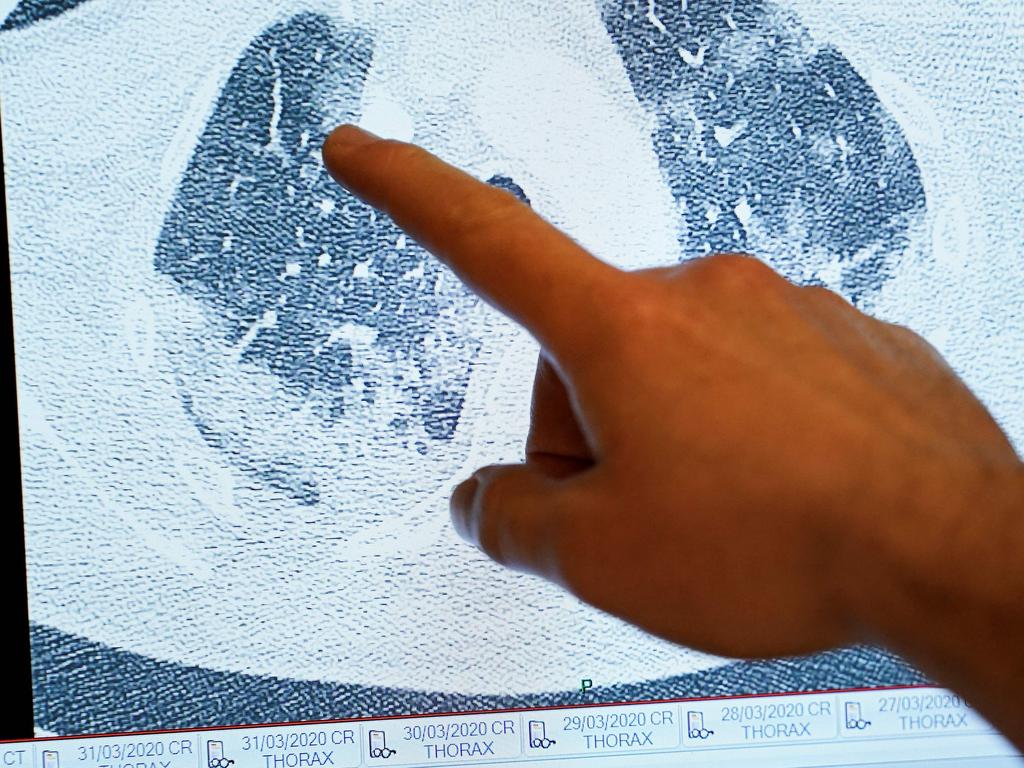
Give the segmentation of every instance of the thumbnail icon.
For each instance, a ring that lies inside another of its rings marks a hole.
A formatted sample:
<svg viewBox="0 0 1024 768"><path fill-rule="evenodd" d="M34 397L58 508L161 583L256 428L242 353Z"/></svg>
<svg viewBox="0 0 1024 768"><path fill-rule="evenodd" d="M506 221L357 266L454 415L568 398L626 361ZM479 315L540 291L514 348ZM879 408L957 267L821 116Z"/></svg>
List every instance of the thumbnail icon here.
<svg viewBox="0 0 1024 768"><path fill-rule="evenodd" d="M376 730L369 730L369 753L371 758L379 758L386 759L396 754L397 750L389 748L386 744L386 736L384 731Z"/></svg>
<svg viewBox="0 0 1024 768"><path fill-rule="evenodd" d="M850 730L863 730L870 726L872 721L863 720L861 705L859 702L845 702L844 709L846 728Z"/></svg>
<svg viewBox="0 0 1024 768"><path fill-rule="evenodd" d="M689 738L704 740L714 734L714 731L705 728L703 713L698 711L687 711L687 730Z"/></svg>
<svg viewBox="0 0 1024 768"><path fill-rule="evenodd" d="M59 753L54 750L44 750L42 754L43 768L59 768Z"/></svg>
<svg viewBox="0 0 1024 768"><path fill-rule="evenodd" d="M234 763L234 760L224 758L224 745L222 741L216 740L211 740L207 742L207 764L208 768L227 768Z"/></svg>
<svg viewBox="0 0 1024 768"><path fill-rule="evenodd" d="M528 723L529 747L536 749L547 749L556 743L555 740L547 738L545 722L537 720L530 720Z"/></svg>

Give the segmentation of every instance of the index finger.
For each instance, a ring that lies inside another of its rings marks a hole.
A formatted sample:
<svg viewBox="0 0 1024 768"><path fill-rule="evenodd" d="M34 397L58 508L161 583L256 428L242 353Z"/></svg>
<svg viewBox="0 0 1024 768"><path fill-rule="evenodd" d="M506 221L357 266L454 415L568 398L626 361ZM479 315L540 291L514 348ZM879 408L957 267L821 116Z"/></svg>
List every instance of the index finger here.
<svg viewBox="0 0 1024 768"><path fill-rule="evenodd" d="M333 177L361 199L391 216L397 225L444 262L475 292L531 332L557 359L564 360L600 343L598 321L607 298L621 285L622 272L596 258L509 193L478 180L414 145L382 139L349 124L332 131L323 148L324 163Z"/></svg>

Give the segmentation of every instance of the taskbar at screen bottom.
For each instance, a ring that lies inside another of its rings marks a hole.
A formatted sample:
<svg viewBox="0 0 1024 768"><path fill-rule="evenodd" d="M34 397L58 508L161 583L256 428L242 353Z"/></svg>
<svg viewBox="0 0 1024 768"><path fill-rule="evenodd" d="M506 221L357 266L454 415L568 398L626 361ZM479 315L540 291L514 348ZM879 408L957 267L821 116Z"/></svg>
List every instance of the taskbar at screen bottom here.
<svg viewBox="0 0 1024 768"><path fill-rule="evenodd" d="M230 726L101 735L52 737L0 743L1 768L354 768L386 766L541 764L548 766L617 766L722 765L811 766L929 764L949 760L949 765L1024 768L1023 757L959 696L937 687L911 687L589 705L369 719Z"/></svg>

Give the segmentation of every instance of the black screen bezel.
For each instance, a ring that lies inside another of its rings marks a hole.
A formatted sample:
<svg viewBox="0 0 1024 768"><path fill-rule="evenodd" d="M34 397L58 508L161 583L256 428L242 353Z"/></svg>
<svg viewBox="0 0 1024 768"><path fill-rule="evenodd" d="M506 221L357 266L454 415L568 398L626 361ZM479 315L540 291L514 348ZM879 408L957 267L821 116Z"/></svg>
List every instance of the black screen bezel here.
<svg viewBox="0 0 1024 768"><path fill-rule="evenodd" d="M7 704L4 717L0 717L0 740L31 738L34 734L33 724L32 685L23 500L22 491L20 441L17 400L16 367L13 328L13 309L8 231L5 165L3 161L2 127L0 129L0 203L0 231L4 256L0 263L0 342L3 356L9 363L3 376L3 419L8 425L4 431L8 436L8 490L4 513L0 515L0 577L4 586L2 637L4 648L4 691Z"/></svg>

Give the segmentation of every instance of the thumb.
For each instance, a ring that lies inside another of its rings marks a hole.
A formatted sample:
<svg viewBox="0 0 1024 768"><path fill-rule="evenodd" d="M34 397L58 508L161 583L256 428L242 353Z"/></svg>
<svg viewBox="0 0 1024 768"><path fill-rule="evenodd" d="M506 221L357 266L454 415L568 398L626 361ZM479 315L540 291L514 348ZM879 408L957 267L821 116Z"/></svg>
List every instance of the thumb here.
<svg viewBox="0 0 1024 768"><path fill-rule="evenodd" d="M545 469L537 462L514 465L494 465L482 468L453 491L450 508L453 524L461 536L478 547L494 560L513 569L536 574L561 583L561 562L571 541L567 540L568 521L578 509L577 495L572 492L576 479L560 479L561 472Z"/></svg>

